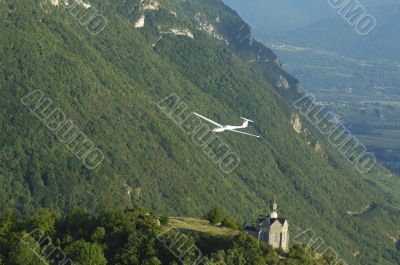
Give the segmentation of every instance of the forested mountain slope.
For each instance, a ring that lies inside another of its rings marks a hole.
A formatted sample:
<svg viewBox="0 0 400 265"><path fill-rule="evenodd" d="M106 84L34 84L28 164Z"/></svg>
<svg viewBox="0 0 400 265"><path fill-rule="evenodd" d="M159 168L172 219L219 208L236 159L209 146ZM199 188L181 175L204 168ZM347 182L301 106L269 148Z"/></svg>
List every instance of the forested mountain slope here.
<svg viewBox="0 0 400 265"><path fill-rule="evenodd" d="M311 227L344 257L351 264L394 264L398 255L392 238L397 237L399 221L398 198L386 191L388 181L398 185L389 175L380 183L376 179L381 172L377 170L364 177L304 123L302 133L297 133L293 125L294 110L285 98L297 96L296 81L281 69L275 55L268 49L249 37L250 29L237 14L218 1L166 1L154 2L101 0L79 5L82 11L93 8L108 21L103 31L96 33L90 25L82 25L71 8L58 1L16 1L3 0L0 11L0 54L1 58L0 135L0 209L15 207L20 213L29 214L42 207L63 211L79 206L93 210L100 205L129 208L140 204L160 212L183 215L200 215L212 206L218 206L236 217L249 218L266 211L266 199L276 195L283 214L291 220L293 234ZM187 105L189 112L196 111L222 123L235 124L240 116L247 116L255 121L252 131L263 136L260 140L224 133L221 138L241 160L234 172L225 173L205 153L165 112L169 105L161 103L162 109L157 105L172 93ZM20 100L38 89L103 152L105 160L93 170L88 169ZM351 216L348 212L360 211L370 205L367 211Z"/></svg>

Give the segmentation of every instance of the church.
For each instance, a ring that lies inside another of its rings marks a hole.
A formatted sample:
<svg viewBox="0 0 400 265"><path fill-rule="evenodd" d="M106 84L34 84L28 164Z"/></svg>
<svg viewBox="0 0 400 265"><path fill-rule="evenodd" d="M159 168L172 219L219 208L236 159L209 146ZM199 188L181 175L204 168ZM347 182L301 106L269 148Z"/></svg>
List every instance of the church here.
<svg viewBox="0 0 400 265"><path fill-rule="evenodd" d="M277 205L275 198L271 206L271 213L268 215L261 215L257 218L255 227L251 225L251 223L247 221L244 223L242 230L254 236L258 239L258 242L263 242L270 245L276 249L280 249L284 251L289 251L289 226L287 218L278 218Z"/></svg>

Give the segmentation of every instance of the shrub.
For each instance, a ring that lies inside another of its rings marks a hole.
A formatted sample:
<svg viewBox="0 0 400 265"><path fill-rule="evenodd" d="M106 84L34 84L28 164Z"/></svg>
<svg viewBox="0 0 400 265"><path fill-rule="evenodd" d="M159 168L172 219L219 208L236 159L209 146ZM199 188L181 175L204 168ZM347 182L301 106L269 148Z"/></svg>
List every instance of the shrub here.
<svg viewBox="0 0 400 265"><path fill-rule="evenodd" d="M170 217L166 215L163 215L162 217L161 215L160 222L162 225L168 225L170 222Z"/></svg>
<svg viewBox="0 0 400 265"><path fill-rule="evenodd" d="M233 218L229 216L225 216L221 224L222 226L236 230L238 230L240 227L240 225L238 221Z"/></svg>
<svg viewBox="0 0 400 265"><path fill-rule="evenodd" d="M222 222L223 216L222 212L217 208L213 208L206 214L205 219L209 221L212 224L218 224Z"/></svg>

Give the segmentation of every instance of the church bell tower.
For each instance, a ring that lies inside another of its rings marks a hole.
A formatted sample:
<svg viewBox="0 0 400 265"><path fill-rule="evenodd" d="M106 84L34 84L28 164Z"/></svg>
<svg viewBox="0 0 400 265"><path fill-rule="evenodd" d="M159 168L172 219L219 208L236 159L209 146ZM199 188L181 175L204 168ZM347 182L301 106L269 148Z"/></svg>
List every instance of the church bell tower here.
<svg viewBox="0 0 400 265"><path fill-rule="evenodd" d="M273 202L271 205L271 210L270 219L276 219L278 218L277 205L275 198L275 196Z"/></svg>

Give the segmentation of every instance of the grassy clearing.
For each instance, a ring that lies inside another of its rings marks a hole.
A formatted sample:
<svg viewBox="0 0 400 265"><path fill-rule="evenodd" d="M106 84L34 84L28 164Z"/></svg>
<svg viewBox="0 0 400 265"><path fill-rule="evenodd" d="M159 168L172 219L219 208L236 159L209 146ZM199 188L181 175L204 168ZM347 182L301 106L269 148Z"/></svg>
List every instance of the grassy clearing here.
<svg viewBox="0 0 400 265"><path fill-rule="evenodd" d="M216 225L211 225L208 221L200 219L193 218L179 217L173 217L170 219L170 223L166 228L166 229L174 227L183 230L205 233L214 236L231 236L239 233L238 232L238 231Z"/></svg>

